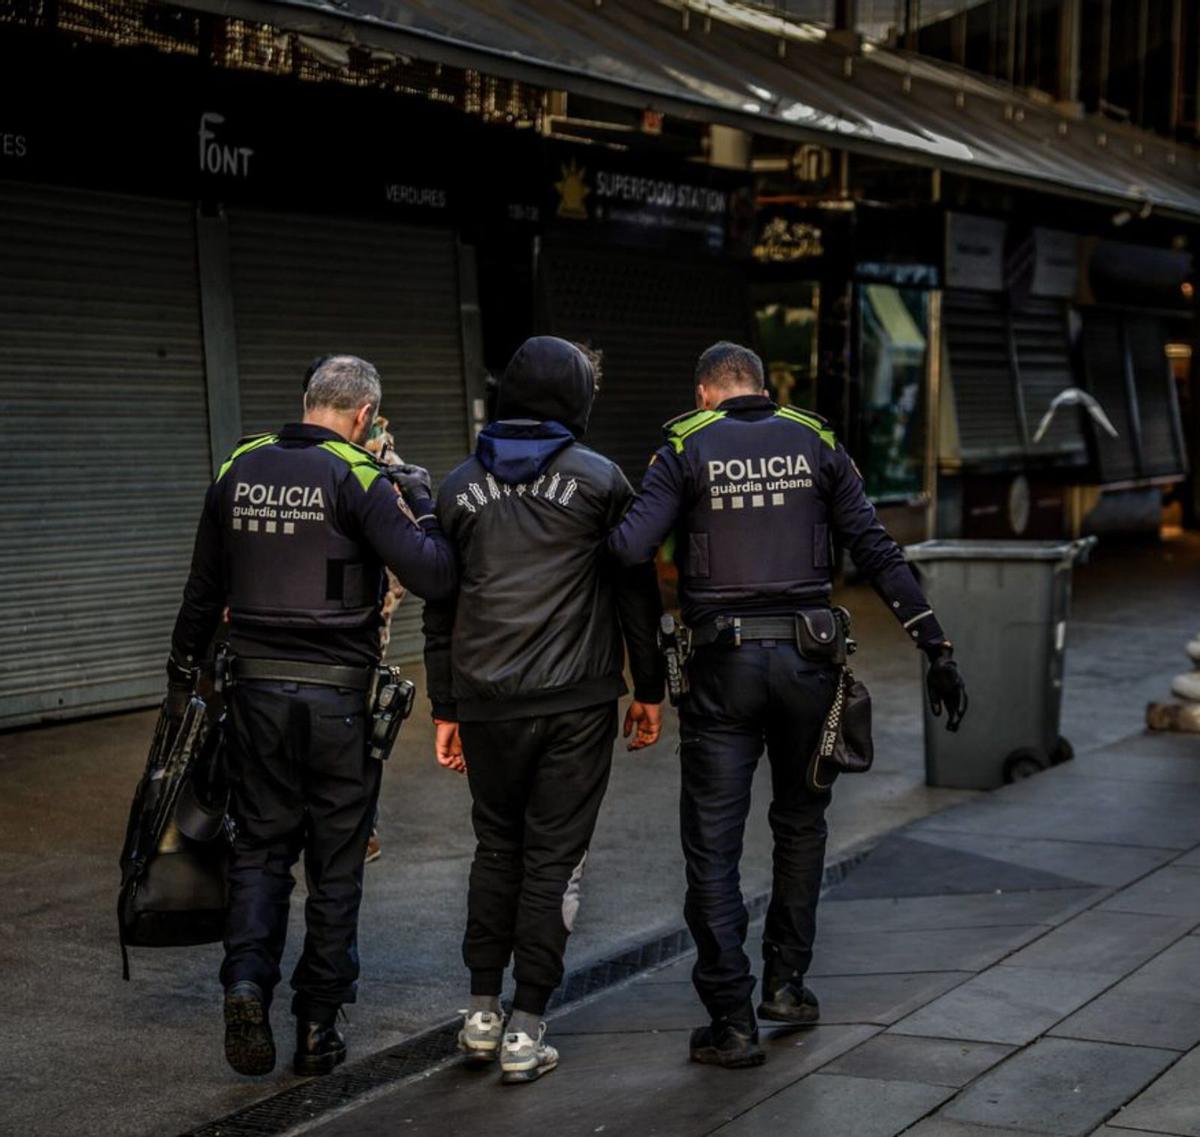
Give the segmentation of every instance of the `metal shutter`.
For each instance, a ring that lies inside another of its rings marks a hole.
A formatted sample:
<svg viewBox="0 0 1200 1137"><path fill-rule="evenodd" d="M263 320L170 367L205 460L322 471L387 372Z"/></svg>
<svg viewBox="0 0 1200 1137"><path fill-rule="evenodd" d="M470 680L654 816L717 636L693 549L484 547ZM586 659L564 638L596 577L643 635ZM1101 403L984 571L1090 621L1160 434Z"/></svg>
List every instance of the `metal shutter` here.
<svg viewBox="0 0 1200 1137"><path fill-rule="evenodd" d="M313 357L335 351L357 354L379 367L384 387L383 409L402 457L428 467L437 479L461 462L467 453L468 425L463 369L456 243L451 231L330 218L230 211L231 266L244 432L272 429L300 417L302 373ZM398 609L393 626L393 658L411 658L420 655L420 601L410 598Z"/></svg>
<svg viewBox="0 0 1200 1137"><path fill-rule="evenodd" d="M35 186L0 185L0 474L5 484L0 516L0 722L7 725L78 711L93 711L150 702L161 695L165 681L163 669L210 469L202 360L193 211L182 204Z"/></svg>
<svg viewBox="0 0 1200 1137"><path fill-rule="evenodd" d="M594 409L585 443L617 462L635 484L640 481L650 455L662 442L661 424L694 406L693 372L699 353L720 338L748 342L748 309L744 276L737 267L720 261L670 259L628 251L551 244L543 250L539 265L542 300L550 333L575 341L585 341L604 352L602 388Z"/></svg>
<svg viewBox="0 0 1200 1137"><path fill-rule="evenodd" d="M1015 468L1023 464L1024 444L1014 386L1006 317L1000 296L952 290L946 292L943 303L943 319L958 425L963 464L1004 462Z"/></svg>
<svg viewBox="0 0 1200 1137"><path fill-rule="evenodd" d="M1082 342L1084 364L1089 391L1096 397L1118 433L1114 439L1106 431L1094 430L1098 471L1101 482L1116 482L1136 478L1138 474L1137 445L1130 413L1125 366L1124 340L1119 317L1115 312L1099 309L1086 309L1082 311L1083 323Z"/></svg>
<svg viewBox="0 0 1200 1137"><path fill-rule="evenodd" d="M1142 463L1141 472L1144 477L1170 476L1184 473L1187 466L1183 448L1176 391L1166 355L1167 329L1163 321L1150 316L1129 314L1124 317L1125 334L1135 383L1140 431Z"/></svg>
<svg viewBox="0 0 1200 1137"><path fill-rule="evenodd" d="M1061 461L1082 465L1088 460L1079 411L1074 408L1064 408L1057 411L1042 441L1036 445L1031 442L1041 420L1057 393L1076 384L1071 359L1067 305L1063 300L1030 298L1022 309L1011 314L1011 327L1021 393L1024 404L1030 439L1030 455L1053 455Z"/></svg>

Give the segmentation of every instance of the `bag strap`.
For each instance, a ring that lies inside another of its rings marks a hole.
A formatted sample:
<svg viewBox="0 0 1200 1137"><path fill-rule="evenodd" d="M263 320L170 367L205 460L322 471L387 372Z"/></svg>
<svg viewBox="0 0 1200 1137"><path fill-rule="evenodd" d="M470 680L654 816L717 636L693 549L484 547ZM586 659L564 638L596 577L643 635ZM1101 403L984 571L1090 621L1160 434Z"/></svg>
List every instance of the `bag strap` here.
<svg viewBox="0 0 1200 1137"><path fill-rule="evenodd" d="M819 767L823 756L831 758L840 736L847 691L854 678L848 666L844 665L839 669L837 685L832 704L821 729L807 772L808 787L815 792L824 792L832 787L832 780L823 784L818 780Z"/></svg>

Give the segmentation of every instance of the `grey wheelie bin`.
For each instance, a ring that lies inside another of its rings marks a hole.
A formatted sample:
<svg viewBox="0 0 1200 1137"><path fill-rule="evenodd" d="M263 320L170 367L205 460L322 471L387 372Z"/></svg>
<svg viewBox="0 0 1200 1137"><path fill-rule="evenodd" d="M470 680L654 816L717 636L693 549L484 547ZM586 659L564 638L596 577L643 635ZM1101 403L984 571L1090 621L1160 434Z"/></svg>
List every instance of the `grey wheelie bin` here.
<svg viewBox="0 0 1200 1137"><path fill-rule="evenodd" d="M1073 565L1087 556L1096 538L1073 541L933 540L907 547L905 551L954 647L972 703L958 733L945 730L945 714L936 719L925 702L925 754L927 783L934 786L989 789L1072 758L1071 745L1059 734L1066 633Z"/></svg>

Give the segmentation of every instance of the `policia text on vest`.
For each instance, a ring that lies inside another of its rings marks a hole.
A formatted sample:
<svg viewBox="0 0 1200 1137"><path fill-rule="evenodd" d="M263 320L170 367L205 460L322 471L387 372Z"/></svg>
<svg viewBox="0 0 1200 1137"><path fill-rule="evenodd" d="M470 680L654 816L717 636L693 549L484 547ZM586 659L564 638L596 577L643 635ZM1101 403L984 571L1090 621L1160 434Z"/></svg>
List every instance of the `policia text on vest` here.
<svg viewBox="0 0 1200 1137"><path fill-rule="evenodd" d="M846 549L918 647L928 652L942 699L956 711L962 689L948 641L897 545L880 525L856 467L823 418L772 402L764 391L762 363L751 350L723 342L702 354L696 371L698 410L669 422L634 505L609 537L608 550L625 566L651 561L669 534L674 534L683 628L667 639L692 646L680 692L681 834L687 869L685 917L699 950L692 978L711 1021L690 1040L693 1060L724 1066L756 1065L765 1059L758 1042L752 967L743 947L749 922L740 891L738 865L755 769L764 748L771 765L773 796L769 817L775 840L773 885L763 939L764 974L757 1016L797 1025L818 1021L818 1001L803 981L812 953L826 839L825 812L831 793L808 786L805 775L841 680L841 666L830 651L807 642L801 627L828 624L834 541Z"/></svg>
<svg viewBox="0 0 1200 1137"><path fill-rule="evenodd" d="M242 442L221 468L205 498L190 571L172 639L168 705L186 695L227 609L230 664L226 697L226 758L231 786L230 812L237 828L228 873L228 901L221 980L225 989L226 1057L243 1074L266 1074L276 1062L268 1011L280 974L294 864L303 850L309 888L304 949L291 978L298 1034L293 1068L304 1075L327 1072L344 1059L347 1050L334 1021L340 1007L355 1000L359 968L356 938L365 851L375 812L383 758L411 702L411 686L380 665L382 610L389 568L407 589L426 599L443 599L457 586L455 558L437 523L424 470L405 466L399 476L408 502L360 442L365 440L380 403L379 376L370 364L350 356L330 356L313 369L304 398L304 421ZM371 699L386 699L385 711L372 722Z"/></svg>

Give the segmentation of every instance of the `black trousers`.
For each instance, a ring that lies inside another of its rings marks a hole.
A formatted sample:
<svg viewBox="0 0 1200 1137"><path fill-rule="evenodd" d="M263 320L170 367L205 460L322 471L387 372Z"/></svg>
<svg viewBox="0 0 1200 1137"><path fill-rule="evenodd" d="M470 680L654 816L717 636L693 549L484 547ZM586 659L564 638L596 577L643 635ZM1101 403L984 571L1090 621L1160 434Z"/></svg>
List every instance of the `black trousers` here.
<svg viewBox="0 0 1200 1137"><path fill-rule="evenodd" d="M497 722L463 722L460 729L472 797L477 847L470 874L467 925L463 948L464 961L471 972L472 995L500 995L505 967L513 960L516 985L514 1008L532 1014L543 1014L550 996L562 979L565 947L579 903L579 882L608 780L617 725L616 702L582 710Z"/></svg>
<svg viewBox="0 0 1200 1137"><path fill-rule="evenodd" d="M688 877L684 916L699 950L692 981L713 1018L740 1009L753 994L754 980L744 946L749 920L741 892L739 865L754 773L765 745L771 769L773 796L768 818L774 835L773 882L764 935L763 957L803 976L811 960L827 833L824 814L831 794L812 794L804 784L805 769L835 692L836 670L804 659L793 645L750 642L736 649L699 648L689 665L690 691L681 704L681 833Z"/></svg>
<svg viewBox="0 0 1200 1137"><path fill-rule="evenodd" d="M292 976L293 1012L308 1020L329 1021L343 1003L354 1002L358 975L357 925L362 889L364 855L379 791L382 764L366 756L366 702L364 693L314 685L255 681L236 684L228 699L227 737L233 812L238 828L229 875L230 897L221 980L226 987L240 980L253 980L270 996L279 981L293 885L292 869L303 850L308 892L304 949Z"/></svg>

